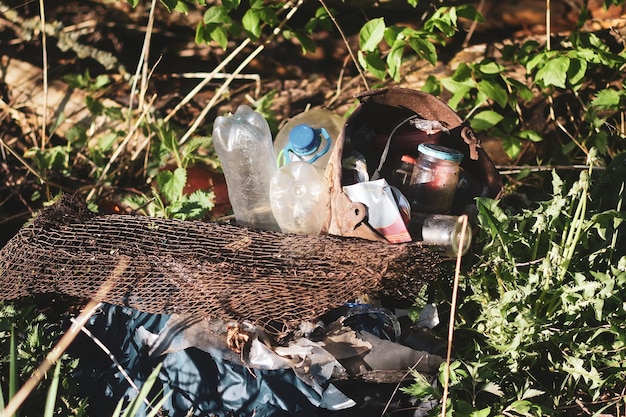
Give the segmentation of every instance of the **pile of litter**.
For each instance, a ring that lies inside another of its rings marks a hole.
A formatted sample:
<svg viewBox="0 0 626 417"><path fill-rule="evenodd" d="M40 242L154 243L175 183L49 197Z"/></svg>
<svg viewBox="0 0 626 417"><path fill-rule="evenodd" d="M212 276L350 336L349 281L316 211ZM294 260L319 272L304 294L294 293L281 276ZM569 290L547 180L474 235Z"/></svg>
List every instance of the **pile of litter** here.
<svg viewBox="0 0 626 417"><path fill-rule="evenodd" d="M318 319L365 294L411 299L429 282L438 278L441 260L437 253L417 243L399 245L326 235L310 236L275 233L226 224L171 220L125 215L96 215L90 212L81 197L65 195L21 230L0 252L0 282L3 288L1 299L7 300L34 294L55 293L109 303L112 312L131 311L143 317L159 317L159 326L137 326L131 331L128 322L122 324L126 338L131 338L138 356L171 363L163 372L170 377L186 362L171 362L171 358L195 348L209 353L218 368L236 369L237 387L259 391L261 380L300 381L291 385L314 406L334 410L353 406L354 402L339 391L330 381L362 377L376 371L394 370L404 372L418 362L422 371L435 372L442 358L398 344L399 329L374 334L380 326L355 328L347 324L345 310L322 326ZM238 391L243 398L230 405L223 399L211 404L210 415L248 410L257 414L265 397L243 401L246 395ZM225 395L224 386L217 384L204 400ZM240 380L245 372L256 372L254 388ZM116 326L106 326L100 337L108 341ZM277 404L278 409L293 412L293 406ZM281 396L267 387L266 395ZM366 312L365 316L376 317L380 312ZM101 315L93 320L111 319ZM185 406L198 407L193 401ZM169 378L168 383L182 383Z"/></svg>

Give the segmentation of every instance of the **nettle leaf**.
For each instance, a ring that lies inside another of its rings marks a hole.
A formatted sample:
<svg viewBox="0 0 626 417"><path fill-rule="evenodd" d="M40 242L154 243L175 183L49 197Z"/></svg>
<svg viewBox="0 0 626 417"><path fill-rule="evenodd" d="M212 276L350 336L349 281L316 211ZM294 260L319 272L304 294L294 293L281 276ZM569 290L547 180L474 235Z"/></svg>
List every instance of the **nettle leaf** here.
<svg viewBox="0 0 626 417"><path fill-rule="evenodd" d="M490 62L482 63L478 65L478 70L483 74L489 75L493 75L501 73L504 69L505 68L501 65L493 61Z"/></svg>
<svg viewBox="0 0 626 417"><path fill-rule="evenodd" d="M303 53L310 52L315 52L317 48L316 44L307 33L300 31L292 31L291 34L297 39L300 44L302 48Z"/></svg>
<svg viewBox="0 0 626 417"><path fill-rule="evenodd" d="M425 376L417 372L412 372L412 376L414 381L410 386L400 388L400 390L406 393L415 398L435 397L436 398L438 397L438 393L433 386L431 382L427 380Z"/></svg>
<svg viewBox="0 0 626 417"><path fill-rule="evenodd" d="M611 89L605 89L597 92L596 97L592 100L591 105L598 108L605 109L618 108L620 104L621 100L623 96L623 91L618 91Z"/></svg>
<svg viewBox="0 0 626 417"><path fill-rule="evenodd" d="M419 37L411 37L408 42L410 47L421 57L427 61L434 66L437 62L438 57L436 48L434 44L426 39Z"/></svg>
<svg viewBox="0 0 626 417"><path fill-rule="evenodd" d="M585 77L587 69L587 62L584 60L576 58L570 59L570 63L569 67L567 71L567 79L572 86L580 87Z"/></svg>
<svg viewBox="0 0 626 417"><path fill-rule="evenodd" d="M375 77L381 80L385 79L387 67L385 63L377 54L373 53L367 54L369 55L364 55L362 51L358 51L358 59L360 64Z"/></svg>
<svg viewBox="0 0 626 417"><path fill-rule="evenodd" d="M222 49L226 49L228 45L228 32L226 28L222 25L216 25L213 29L210 34L211 39L217 43Z"/></svg>
<svg viewBox="0 0 626 417"><path fill-rule="evenodd" d="M489 407L479 410L472 411L469 415L471 417L488 417L491 413L491 409L492 408Z"/></svg>
<svg viewBox="0 0 626 417"><path fill-rule="evenodd" d="M483 80L478 83L478 88L479 92L483 92L487 97L495 101L499 106L504 107L507 105L508 99L508 94L506 90L500 85L494 81Z"/></svg>
<svg viewBox="0 0 626 417"><path fill-rule="evenodd" d="M544 62L548 59L550 59L543 53L539 54L537 54L533 56L533 58L528 61L525 66L526 66L526 71L530 73L531 72L540 64Z"/></svg>
<svg viewBox="0 0 626 417"><path fill-rule="evenodd" d="M187 14L189 11L189 6L185 3L181 1L179 1L176 5L174 9L176 11L180 13Z"/></svg>
<svg viewBox="0 0 626 417"><path fill-rule="evenodd" d="M240 0L222 0L222 5L228 9L228 10L232 10L237 8L240 4Z"/></svg>
<svg viewBox="0 0 626 417"><path fill-rule="evenodd" d="M485 20L483 16L474 6L470 5L459 5L456 9L456 13L459 17L473 21L484 22Z"/></svg>
<svg viewBox="0 0 626 417"><path fill-rule="evenodd" d="M488 382L482 387L481 391L486 392L499 397L503 397L504 393L501 388L499 384L492 382Z"/></svg>
<svg viewBox="0 0 626 417"><path fill-rule="evenodd" d="M162 193L168 201L173 202L180 200L182 198L184 186L185 186L187 177L186 170L178 166L174 171L161 171L157 176L157 182Z"/></svg>
<svg viewBox="0 0 626 417"><path fill-rule="evenodd" d="M260 24L261 18L259 10L251 8L247 10L242 19L242 23L244 30L249 33L255 38L259 38L261 34L261 28Z"/></svg>
<svg viewBox="0 0 626 417"><path fill-rule="evenodd" d="M383 40L389 45L393 46L396 42L400 41L404 42L406 37L410 37L412 33L417 31L412 29L399 27L400 26L391 26L386 28L384 33Z"/></svg>
<svg viewBox="0 0 626 417"><path fill-rule="evenodd" d="M565 56L560 56L549 60L541 69L540 67L535 77L536 81L541 83L544 87L553 86L561 88L566 88L567 73L570 67L571 59Z"/></svg>
<svg viewBox="0 0 626 417"><path fill-rule="evenodd" d="M200 22L196 27L195 39L195 43L199 45L207 42L207 39L206 26Z"/></svg>
<svg viewBox="0 0 626 417"><path fill-rule="evenodd" d="M502 137L502 145L507 155L511 160L515 160L521 151L522 149L522 142L519 138L509 135Z"/></svg>
<svg viewBox="0 0 626 417"><path fill-rule="evenodd" d="M505 78L506 83L511 86L518 96L523 102L530 102L534 97L533 91L524 84L517 80L510 78Z"/></svg>
<svg viewBox="0 0 626 417"><path fill-rule="evenodd" d="M396 81L400 80L403 51L404 51L404 42L398 39L393 45L387 56L386 60L390 76Z"/></svg>
<svg viewBox="0 0 626 417"><path fill-rule="evenodd" d="M167 8L169 12L171 12L177 8L179 3L179 1L177 0L161 0L161 3Z"/></svg>
<svg viewBox="0 0 626 417"><path fill-rule="evenodd" d="M470 121L470 125L474 130L479 131L487 130L495 126L505 118L502 115L492 110L486 110L476 114Z"/></svg>
<svg viewBox="0 0 626 417"><path fill-rule="evenodd" d="M367 22L361 29L359 33L360 49L366 52L371 52L375 51L380 43L383 39L385 31L386 26L385 25L384 18L377 18Z"/></svg>
<svg viewBox="0 0 626 417"><path fill-rule="evenodd" d="M462 81L458 81L452 78L442 78L441 81L441 85L453 94L451 98L448 100L448 104L452 109L456 109L461 100L476 86L475 81L471 79L467 79Z"/></svg>
<svg viewBox="0 0 626 417"><path fill-rule="evenodd" d="M219 24L224 23L231 18L228 16L226 8L223 6L212 6L204 12L203 21L206 24L215 23Z"/></svg>
<svg viewBox="0 0 626 417"><path fill-rule="evenodd" d="M423 91L432 94L438 97L441 93L441 85L439 81L436 76L430 75L429 75L426 80L422 88Z"/></svg>
<svg viewBox="0 0 626 417"><path fill-rule="evenodd" d="M519 137L523 139L529 140L536 143L544 141L543 140L543 138L538 132L530 130L524 130L519 133Z"/></svg>

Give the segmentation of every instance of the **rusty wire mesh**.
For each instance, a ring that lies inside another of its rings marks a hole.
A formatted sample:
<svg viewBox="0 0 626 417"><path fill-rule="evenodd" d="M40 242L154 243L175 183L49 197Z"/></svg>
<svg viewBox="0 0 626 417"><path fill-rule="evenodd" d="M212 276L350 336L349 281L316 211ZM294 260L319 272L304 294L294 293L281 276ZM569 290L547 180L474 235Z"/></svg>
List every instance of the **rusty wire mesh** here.
<svg viewBox="0 0 626 417"><path fill-rule="evenodd" d="M123 258L127 266L107 294L99 300L132 307L149 313L180 314L187 317L203 317L251 321L272 334L282 337L305 320L311 320L363 293L382 293L393 296L412 298L426 283L438 277L440 258L419 243L397 245L325 235L305 236L268 232L227 224L172 220L126 215L93 215L79 196L64 196L59 202L43 211L35 220L21 230L0 252L0 282L3 289L1 299L13 299L31 294L55 292L84 299L96 297L98 290Z"/></svg>

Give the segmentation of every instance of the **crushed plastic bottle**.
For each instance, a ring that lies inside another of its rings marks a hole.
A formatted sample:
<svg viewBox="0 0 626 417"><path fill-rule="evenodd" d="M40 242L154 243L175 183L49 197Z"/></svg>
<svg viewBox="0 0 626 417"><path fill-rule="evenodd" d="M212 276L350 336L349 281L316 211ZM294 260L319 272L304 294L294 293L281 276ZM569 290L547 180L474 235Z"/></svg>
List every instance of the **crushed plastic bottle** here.
<svg viewBox="0 0 626 417"><path fill-rule="evenodd" d="M316 235L320 234L323 224L326 219L330 202L330 193L327 183L315 167L305 162L297 161L281 167L273 176L270 185L271 205L274 216L282 231L286 233L290 233Z"/></svg>
<svg viewBox="0 0 626 417"><path fill-rule="evenodd" d="M213 141L218 156L221 162L227 184L229 197L237 222L247 226L268 230L280 231L271 209L269 189L270 180L277 169L276 166L271 133L267 122L260 113L253 111L248 105L240 105L234 114L217 117L214 124L213 135Z"/></svg>

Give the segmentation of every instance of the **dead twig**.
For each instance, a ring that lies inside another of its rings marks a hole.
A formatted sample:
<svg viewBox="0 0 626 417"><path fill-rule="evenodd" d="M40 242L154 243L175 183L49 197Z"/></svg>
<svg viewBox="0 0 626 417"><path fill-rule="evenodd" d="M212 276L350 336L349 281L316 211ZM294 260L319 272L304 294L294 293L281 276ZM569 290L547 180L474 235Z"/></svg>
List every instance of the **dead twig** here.
<svg viewBox="0 0 626 417"><path fill-rule="evenodd" d="M169 121L183 106L191 101L195 95L196 95L212 80L222 71L225 66L229 63L251 42L249 38L247 38L221 62L193 89L168 113L164 119L165 122Z"/></svg>
<svg viewBox="0 0 626 417"><path fill-rule="evenodd" d="M456 261L453 290L451 302L451 306L449 320L449 324L447 345L446 364L444 372L444 389L441 401L442 408L441 413L441 417L446 417L446 409L449 390L450 371L452 348L454 333L454 328L456 313L457 300L460 275L460 271L462 259L462 251L459 250ZM460 220L462 223L462 228L459 239L459 248L463 248L465 244L466 232L468 225L468 215L463 215Z"/></svg>
<svg viewBox="0 0 626 417"><path fill-rule="evenodd" d="M144 104L145 92L147 88L147 62L149 54L149 50L151 39L152 29L154 25L154 13L156 6L156 0L152 0L146 31L138 64L131 85L128 113L129 117L128 124L129 130L131 130L132 120L131 116L133 112L134 99L137 92L137 83L140 78L138 74L142 73L141 82L141 88L139 93L138 108L141 110Z"/></svg>
<svg viewBox="0 0 626 417"><path fill-rule="evenodd" d="M385 415L386 415L387 411L388 410L395 395L398 391L399 390L402 383L408 376L410 374L414 371L417 366L421 361L421 357L419 361L418 361L410 368L407 371L400 380L397 384L393 391L382 412L381 413L381 417Z"/></svg>
<svg viewBox="0 0 626 417"><path fill-rule="evenodd" d="M233 80L244 68L264 50L266 45L271 43L276 36L280 33L285 25L293 16L304 2L304 0L298 0L297 4L288 3L284 6L288 11L285 17L274 29L266 41L260 45L247 57L243 61L224 82L216 92L208 103L200 113L191 126L179 140L179 145L184 144L203 122L209 112L226 91Z"/></svg>
<svg viewBox="0 0 626 417"><path fill-rule="evenodd" d="M48 82L48 67L47 44L47 37L45 25L46 23L45 17L44 0L39 0L41 32L42 39L43 71L43 93L44 97L42 115L41 138L41 150L45 149L47 142L47 137L46 128L47 124Z"/></svg>
<svg viewBox="0 0 626 417"><path fill-rule="evenodd" d="M337 29L340 35L355 66L359 74L364 85L366 90L369 90L369 86L367 80L363 71L351 48L347 39L341 27L338 23L328 7L327 6L324 0L318 0L323 7L329 16L331 20Z"/></svg>
<svg viewBox="0 0 626 417"><path fill-rule="evenodd" d="M83 326L79 329L92 340L109 358L114 364L121 374L135 391L139 393L140 389L134 382L120 363L115 357L111 351L97 338L86 328ZM146 405L149 409L153 409L151 404L145 397L143 400ZM75 319L71 319L72 324L78 324L78 321ZM101 307L102 303L100 303L96 306L96 310Z"/></svg>

